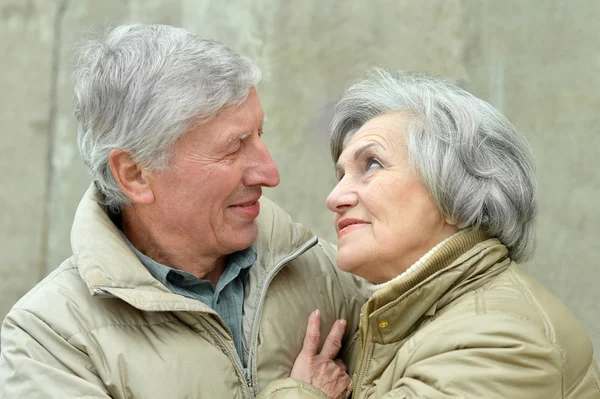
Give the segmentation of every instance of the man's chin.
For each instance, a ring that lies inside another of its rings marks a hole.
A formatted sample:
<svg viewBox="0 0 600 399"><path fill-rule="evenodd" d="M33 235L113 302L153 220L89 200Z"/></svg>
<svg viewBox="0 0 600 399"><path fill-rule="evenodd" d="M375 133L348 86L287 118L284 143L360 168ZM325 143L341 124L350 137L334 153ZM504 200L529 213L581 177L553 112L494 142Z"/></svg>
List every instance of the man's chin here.
<svg viewBox="0 0 600 399"><path fill-rule="evenodd" d="M236 251L240 251L246 249L255 243L258 238L258 227L255 221L251 224L241 227L233 229L232 236L232 245Z"/></svg>

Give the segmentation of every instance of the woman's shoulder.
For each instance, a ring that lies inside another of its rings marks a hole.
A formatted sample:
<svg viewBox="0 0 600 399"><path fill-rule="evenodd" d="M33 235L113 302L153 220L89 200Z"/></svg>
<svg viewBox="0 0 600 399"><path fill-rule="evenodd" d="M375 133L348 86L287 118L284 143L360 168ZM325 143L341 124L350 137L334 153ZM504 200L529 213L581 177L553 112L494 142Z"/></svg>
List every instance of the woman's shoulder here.
<svg viewBox="0 0 600 399"><path fill-rule="evenodd" d="M545 359L545 364L552 364L565 375L567 385L586 373L593 361L593 348L590 338L574 315L553 295L517 264L512 263L509 267L475 290L466 292L441 308L436 309L434 313L419 326L410 338L408 348L412 348L413 355L420 352L416 357L421 358L457 350L470 349L469 353L485 358L491 356L511 362L517 356L524 361L528 358L538 361Z"/></svg>
<svg viewBox="0 0 600 399"><path fill-rule="evenodd" d="M429 323L440 327L446 324L453 324L457 322L469 327L471 323L479 325L482 319L489 320L497 320L506 322L507 319L516 320L520 323L529 325L541 332L545 339L554 344L560 343L561 338L571 337L579 335L588 336L574 315L565 305L519 265L513 262L505 270L490 279L483 285L474 290L466 292L443 306L437 308Z"/></svg>

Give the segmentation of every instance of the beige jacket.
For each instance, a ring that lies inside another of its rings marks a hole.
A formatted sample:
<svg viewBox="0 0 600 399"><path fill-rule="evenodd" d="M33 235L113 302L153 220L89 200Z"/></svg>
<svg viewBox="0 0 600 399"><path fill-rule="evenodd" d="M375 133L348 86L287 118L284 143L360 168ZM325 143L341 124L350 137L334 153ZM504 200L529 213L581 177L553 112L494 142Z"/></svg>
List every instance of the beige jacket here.
<svg viewBox="0 0 600 399"><path fill-rule="evenodd" d="M343 350L346 361L359 354L358 333L358 313L367 296L359 280L335 268L335 251L329 244L321 243L303 226L291 223L290 217L268 200L262 199L257 246L258 260L250 270L246 285L243 317L245 360L239 359L229 330L217 314L201 302L171 293L149 273L123 241L118 230L98 203L96 190L91 187L82 200L75 217L71 236L73 255L18 302L3 321L1 334L0 379L0 398L227 398L253 398L268 382L288 377L293 363L301 348L308 316L316 308L322 311L323 337L337 318L347 318L349 323Z"/></svg>
<svg viewBox="0 0 600 399"><path fill-rule="evenodd" d="M375 292L363 308L361 318L361 354L358 368L353 377L352 399L451 398L551 399L555 398L600 399L600 383L598 367L594 362L592 343L579 323L564 305L509 258L507 248L496 239L488 239L484 233L470 230L459 234L445 244L412 273L401 276ZM288 379L274 382L263 392L268 398L325 397L317 391L308 392L303 384Z"/></svg>

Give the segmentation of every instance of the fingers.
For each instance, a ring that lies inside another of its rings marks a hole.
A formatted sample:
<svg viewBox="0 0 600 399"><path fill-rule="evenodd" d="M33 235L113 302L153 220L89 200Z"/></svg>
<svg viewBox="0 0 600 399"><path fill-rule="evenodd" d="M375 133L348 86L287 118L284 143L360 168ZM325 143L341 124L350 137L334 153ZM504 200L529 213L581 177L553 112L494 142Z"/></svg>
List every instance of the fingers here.
<svg viewBox="0 0 600 399"><path fill-rule="evenodd" d="M320 342L320 312L318 309L311 313L309 317L305 336L301 353L305 355L316 356L317 352Z"/></svg>
<svg viewBox="0 0 600 399"><path fill-rule="evenodd" d="M331 396L337 399L344 399L346 396L346 392L348 388L351 383L351 378L349 375L345 374L340 378L339 384L339 388L336 396Z"/></svg>
<svg viewBox="0 0 600 399"><path fill-rule="evenodd" d="M342 319L335 321L329 333L321 351L320 356L323 356L329 359L334 359L341 347L342 338L345 330L346 325L346 321Z"/></svg>
<svg viewBox="0 0 600 399"><path fill-rule="evenodd" d="M340 361L336 360L328 360L321 358L316 368L318 372L314 374L310 383L317 388L323 391L328 396L332 398L345 398L346 391L351 382L351 377L342 369L345 369L345 365Z"/></svg>
<svg viewBox="0 0 600 399"><path fill-rule="evenodd" d="M339 369L345 373L347 372L347 368L343 361L340 359L335 359L334 362L339 368Z"/></svg>

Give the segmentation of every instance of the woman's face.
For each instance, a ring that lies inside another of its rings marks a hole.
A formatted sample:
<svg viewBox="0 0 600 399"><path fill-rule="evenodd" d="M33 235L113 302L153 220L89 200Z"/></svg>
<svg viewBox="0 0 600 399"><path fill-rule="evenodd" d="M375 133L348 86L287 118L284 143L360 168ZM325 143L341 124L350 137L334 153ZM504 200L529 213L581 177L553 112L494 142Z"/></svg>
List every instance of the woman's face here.
<svg viewBox="0 0 600 399"><path fill-rule="evenodd" d="M408 164L407 129L411 116L406 113L390 113L374 118L361 127L347 143L336 165L336 169L339 182L327 198L327 206L334 214L334 223L338 236L338 253L337 262L340 269L363 277L375 283L382 283L392 279L404 271L437 244L457 231L457 227L443 217L426 189Z"/></svg>

